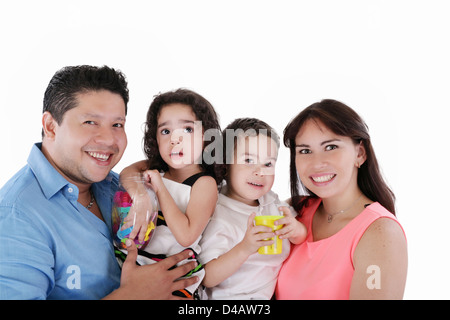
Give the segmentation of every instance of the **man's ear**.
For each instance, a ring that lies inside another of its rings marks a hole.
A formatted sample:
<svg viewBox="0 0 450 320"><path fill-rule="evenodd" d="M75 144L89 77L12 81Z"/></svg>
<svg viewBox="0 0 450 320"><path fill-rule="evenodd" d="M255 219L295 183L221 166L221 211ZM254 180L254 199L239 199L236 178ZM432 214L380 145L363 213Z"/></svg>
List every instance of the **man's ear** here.
<svg viewBox="0 0 450 320"><path fill-rule="evenodd" d="M43 136L47 139L53 140L55 136L57 123L56 121L48 111L44 111L42 118Z"/></svg>

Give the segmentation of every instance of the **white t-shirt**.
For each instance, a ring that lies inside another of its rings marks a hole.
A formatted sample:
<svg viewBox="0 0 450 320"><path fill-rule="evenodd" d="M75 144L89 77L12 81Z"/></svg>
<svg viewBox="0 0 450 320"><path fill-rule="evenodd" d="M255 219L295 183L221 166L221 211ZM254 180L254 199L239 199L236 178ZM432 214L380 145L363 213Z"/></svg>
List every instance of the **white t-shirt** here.
<svg viewBox="0 0 450 320"><path fill-rule="evenodd" d="M175 237L167 226L162 225L155 228L155 232L152 239L144 250L153 254L163 254L170 256L180 252L187 248L182 246L176 241ZM191 186L170 180L163 177L162 180L180 211L185 213L190 199ZM201 236L189 247L199 253L201 249L199 243Z"/></svg>
<svg viewBox="0 0 450 320"><path fill-rule="evenodd" d="M225 196L222 192L219 196L215 212L203 234L200 244L202 249L198 259L204 264L226 253L242 240L246 232L249 215L253 212L265 215L279 215L283 214L278 210L279 206L289 206L285 203L280 201L274 192L270 191L257 201L261 204L257 207L250 206ZM272 255L252 254L235 273L218 285L212 288L204 288L202 299L218 300L231 299L271 299L275 289L278 273L284 260L289 256L290 244L289 240L283 239L282 254Z"/></svg>

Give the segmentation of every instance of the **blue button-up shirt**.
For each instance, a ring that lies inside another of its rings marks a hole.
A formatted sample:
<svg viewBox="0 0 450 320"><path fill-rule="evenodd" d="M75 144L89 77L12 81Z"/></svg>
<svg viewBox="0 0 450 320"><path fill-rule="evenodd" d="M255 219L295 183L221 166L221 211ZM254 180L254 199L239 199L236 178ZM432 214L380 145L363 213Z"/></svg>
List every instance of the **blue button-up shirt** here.
<svg viewBox="0 0 450 320"><path fill-rule="evenodd" d="M40 150L42 144L38 143L32 149L28 159L28 164L10 179L0 191L0 299L100 299L120 286L120 269L115 259L112 243L111 226L111 214L113 197L118 185L118 175L111 172L105 180L92 185L92 190L105 222L103 222L78 202L78 188L64 179L48 161Z"/></svg>

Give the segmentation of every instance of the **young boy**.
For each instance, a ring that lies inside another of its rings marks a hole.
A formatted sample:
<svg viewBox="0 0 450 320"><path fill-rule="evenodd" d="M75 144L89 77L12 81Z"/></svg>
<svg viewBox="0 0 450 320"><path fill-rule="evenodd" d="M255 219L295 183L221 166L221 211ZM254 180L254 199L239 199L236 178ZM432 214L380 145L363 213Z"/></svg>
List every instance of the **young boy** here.
<svg viewBox="0 0 450 320"><path fill-rule="evenodd" d="M294 216L287 204L280 201L275 193L271 191L275 175L275 168L279 145L279 137L271 127L261 120L250 118L234 120L223 132L225 162L224 166L226 185L222 187L215 212L203 234L200 244L202 248L200 259L205 265L206 274L202 284L206 287L201 299L270 299L274 291L278 273L282 263L289 256L290 246L288 239L293 243L301 243L306 238L306 229ZM262 226L253 226L256 213L264 215L281 215L281 210L284 216L274 224L285 226L274 233L271 228ZM276 235L283 239L282 253L275 255L264 255L257 253L258 248L272 244L273 240L265 240Z"/></svg>

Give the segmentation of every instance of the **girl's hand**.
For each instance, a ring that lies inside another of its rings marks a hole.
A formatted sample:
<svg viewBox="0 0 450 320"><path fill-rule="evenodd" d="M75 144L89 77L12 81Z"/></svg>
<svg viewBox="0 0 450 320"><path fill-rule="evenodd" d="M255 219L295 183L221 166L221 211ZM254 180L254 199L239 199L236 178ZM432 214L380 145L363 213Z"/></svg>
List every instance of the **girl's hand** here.
<svg viewBox="0 0 450 320"><path fill-rule="evenodd" d="M137 235L140 242L144 241L148 226L151 215L158 208L153 208L152 198L145 192L144 193L135 195L133 197L133 203L127 216L124 220L124 223L121 229L124 230L130 227L134 227L128 237L133 240L134 240Z"/></svg>
<svg viewBox="0 0 450 320"><path fill-rule="evenodd" d="M158 170L147 170L143 172L143 176L146 181L150 184L156 194L158 194L158 191L162 189L161 188L165 187L160 173Z"/></svg>
<svg viewBox="0 0 450 320"><path fill-rule="evenodd" d="M283 212L284 217L274 222L275 225L285 225L281 229L276 231L275 234L279 236L280 239L288 239L294 244L298 244L302 242L306 239L307 231L306 227L293 216L290 209L286 206L283 206L278 209Z"/></svg>
<svg viewBox="0 0 450 320"><path fill-rule="evenodd" d="M255 253L259 248L263 246L267 246L272 244L275 242L272 240L263 240L274 237L274 233L270 227L262 226L254 226L254 218L256 215L256 213L252 213L248 218L247 229L243 239L240 243L242 249L249 255Z"/></svg>
<svg viewBox="0 0 450 320"><path fill-rule="evenodd" d="M123 230L133 226L133 229L129 236L130 239L134 240L137 235L140 242L144 241L148 226L149 220L151 215L158 208L153 208L153 201L145 190L144 192L132 195L133 203L127 216L124 220ZM154 191L157 195L162 188L165 188L161 175L158 170L147 170L142 173L143 178Z"/></svg>

